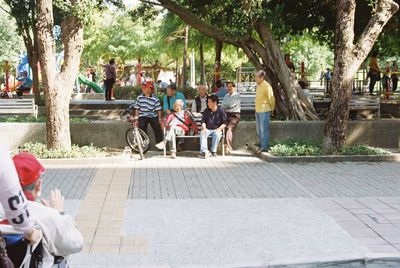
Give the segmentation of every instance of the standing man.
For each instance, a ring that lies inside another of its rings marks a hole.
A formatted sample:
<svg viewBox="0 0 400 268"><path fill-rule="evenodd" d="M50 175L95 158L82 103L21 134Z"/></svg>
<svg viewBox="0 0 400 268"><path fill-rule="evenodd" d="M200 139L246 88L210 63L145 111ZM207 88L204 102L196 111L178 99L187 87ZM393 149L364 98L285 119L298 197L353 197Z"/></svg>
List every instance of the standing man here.
<svg viewBox="0 0 400 268"><path fill-rule="evenodd" d="M372 54L369 66L369 71L367 75L370 79L369 88L369 95L373 95L373 93L376 82L380 80L381 78L380 70L378 62L378 52L376 51L372 53Z"/></svg>
<svg viewBox="0 0 400 268"><path fill-rule="evenodd" d="M104 80L105 88L105 97L106 101L108 101L112 100L112 93L113 85L115 84L116 80L116 72L115 59L112 59L108 62L110 63L102 66L105 68L105 82Z"/></svg>
<svg viewBox="0 0 400 268"><path fill-rule="evenodd" d="M163 103L163 109L167 116L168 115L173 111L174 104L177 99L181 99L182 100L184 104L183 109L184 111L186 108L186 101L185 97L181 92L177 92L176 86L173 84L172 84L167 87L166 95L164 96Z"/></svg>
<svg viewBox="0 0 400 268"><path fill-rule="evenodd" d="M227 126L226 135L227 149L226 151L229 155L233 149L232 144L233 146L233 134L232 130L239 124L240 118L241 105L240 100L240 94L235 90L233 82L228 82L227 85L228 94L226 94L222 102L222 106L227 114Z"/></svg>
<svg viewBox="0 0 400 268"><path fill-rule="evenodd" d="M256 84L257 82L255 105L256 127L259 140L260 146L257 151L258 154L262 152L267 151L269 147L269 121L271 112L275 110L275 99L273 93L272 86L265 81L266 72L261 70L256 73Z"/></svg>
<svg viewBox="0 0 400 268"><path fill-rule="evenodd" d="M204 112L202 118L202 127L200 135L200 146L201 144L200 153L200 157L204 159L208 157L208 137L211 136L212 138L211 152L211 156L216 157L217 155L217 147L221 138L223 129L225 129L227 120L227 116L225 112L222 108L218 107L218 96L212 94L208 99L208 108Z"/></svg>
<svg viewBox="0 0 400 268"><path fill-rule="evenodd" d="M153 87L153 83L151 81L147 81L142 87L142 94L138 96L134 105L135 113L135 117L139 117L139 128L147 133L147 129L149 122L151 126L155 135L156 143L160 143L163 140L161 127L162 121L162 110L161 106L160 101L156 95L152 94Z"/></svg>

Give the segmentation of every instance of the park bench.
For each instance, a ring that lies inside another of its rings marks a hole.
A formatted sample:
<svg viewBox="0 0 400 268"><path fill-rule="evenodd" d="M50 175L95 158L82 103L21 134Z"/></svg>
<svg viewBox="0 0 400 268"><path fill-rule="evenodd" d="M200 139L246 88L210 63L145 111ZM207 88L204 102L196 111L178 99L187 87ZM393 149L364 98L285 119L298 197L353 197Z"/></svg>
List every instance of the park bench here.
<svg viewBox="0 0 400 268"><path fill-rule="evenodd" d="M255 94L241 93L240 97L241 107L241 111L249 112L248 111L254 112L255 110ZM220 97L219 100L219 106L221 106L222 105L223 97Z"/></svg>
<svg viewBox="0 0 400 268"><path fill-rule="evenodd" d="M350 104L350 112L354 111L353 112L353 115L354 113L356 118L358 111L376 111L376 118L379 119L380 117L380 98L378 97L356 97L351 99Z"/></svg>
<svg viewBox="0 0 400 268"><path fill-rule="evenodd" d="M0 115L32 115L36 118L37 118L38 112L38 106L35 104L34 99L0 99Z"/></svg>
<svg viewBox="0 0 400 268"><path fill-rule="evenodd" d="M177 139L189 138L194 139L200 138L201 127L202 129L201 123L202 117L200 116L194 116L194 119L197 125L199 132L199 134L197 135L190 135L180 136L176 136L176 140ZM222 145L222 155L225 156L225 146L224 142L225 136L225 130L223 130L220 142L222 142L221 147ZM166 148L165 146L163 150L164 156L166 156ZM166 129L164 126L164 138L166 134Z"/></svg>
<svg viewBox="0 0 400 268"><path fill-rule="evenodd" d="M315 87L311 88L308 88L308 91L311 93L309 94L315 97L316 96L325 96L326 94L326 89L324 86L323 88L319 87Z"/></svg>

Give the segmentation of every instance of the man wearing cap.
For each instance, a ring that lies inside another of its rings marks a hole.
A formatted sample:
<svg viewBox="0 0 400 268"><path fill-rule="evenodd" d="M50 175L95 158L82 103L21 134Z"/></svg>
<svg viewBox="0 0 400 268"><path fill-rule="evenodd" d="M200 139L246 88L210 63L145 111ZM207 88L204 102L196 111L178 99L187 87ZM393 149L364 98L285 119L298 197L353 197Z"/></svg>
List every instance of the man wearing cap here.
<svg viewBox="0 0 400 268"><path fill-rule="evenodd" d="M167 116L166 121L166 127L169 129L163 141L156 144L156 147L161 150L165 148L167 142L170 141L171 153L171 158L176 159L176 136L183 136L187 134L191 127L194 131L194 135L197 135L198 131L197 125L192 116L190 112L183 110L184 103L181 99L177 99L174 104L174 108L172 112Z"/></svg>
<svg viewBox="0 0 400 268"><path fill-rule="evenodd" d="M181 92L177 92L176 85L172 84L167 87L166 95L164 96L163 103L163 109L167 116L169 114L173 111L174 104L177 99L179 99L183 101L183 108L185 111L186 107L186 101L185 97Z"/></svg>
<svg viewBox="0 0 400 268"><path fill-rule="evenodd" d="M139 128L147 133L148 124L150 124L152 128L155 135L155 139L157 144L163 140L162 135L161 127L162 121L162 110L161 106L160 101L157 96L152 93L153 88L153 84L151 81L147 81L142 87L142 93L138 96L134 105L135 112L134 113L135 117L138 117Z"/></svg>
<svg viewBox="0 0 400 268"><path fill-rule="evenodd" d="M24 233L26 239L33 243L33 244L37 242L41 239L41 232L34 228L35 223L34 219L34 215L28 202L22 191L13 162L9 154L4 147L0 146L0 216L5 217L12 226L18 231Z"/></svg>
<svg viewBox="0 0 400 268"><path fill-rule="evenodd" d="M64 214L64 198L58 189L51 191L49 201L41 199L42 204L34 201L41 196L42 180L40 176L46 171L34 156L28 153L19 153L12 158L23 190L29 202L30 207L35 216L35 224L43 231L43 267L52 267L55 255L65 258L72 254L80 252L83 248L83 239L81 234L77 228L74 219L70 216Z"/></svg>
<svg viewBox="0 0 400 268"><path fill-rule="evenodd" d="M16 79L21 82L21 84L16 90L16 91L18 98L22 99L23 93L24 92L28 92L31 90L32 82L32 81L28 75L27 71L22 71Z"/></svg>

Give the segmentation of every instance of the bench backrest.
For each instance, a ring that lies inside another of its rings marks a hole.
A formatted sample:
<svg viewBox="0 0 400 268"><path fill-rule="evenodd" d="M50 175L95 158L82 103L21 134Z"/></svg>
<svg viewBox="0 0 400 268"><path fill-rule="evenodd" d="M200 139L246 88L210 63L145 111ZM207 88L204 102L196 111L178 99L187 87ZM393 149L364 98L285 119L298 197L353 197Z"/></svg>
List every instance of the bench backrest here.
<svg viewBox="0 0 400 268"><path fill-rule="evenodd" d="M378 98L374 98L358 97L360 98L355 98L351 99L350 104L350 109L377 109L377 111L380 107L380 99Z"/></svg>
<svg viewBox="0 0 400 268"><path fill-rule="evenodd" d="M33 114L36 118L38 109L37 105L35 105L34 99L0 99L0 114L6 114L10 115L15 114Z"/></svg>

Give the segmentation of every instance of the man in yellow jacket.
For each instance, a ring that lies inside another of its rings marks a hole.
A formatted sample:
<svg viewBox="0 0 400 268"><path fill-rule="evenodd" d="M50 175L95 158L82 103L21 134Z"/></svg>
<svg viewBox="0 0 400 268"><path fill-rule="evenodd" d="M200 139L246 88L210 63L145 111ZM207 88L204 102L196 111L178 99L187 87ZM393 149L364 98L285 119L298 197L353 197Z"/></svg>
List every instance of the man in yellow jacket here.
<svg viewBox="0 0 400 268"><path fill-rule="evenodd" d="M271 112L275 110L275 99L273 93L272 86L265 81L266 74L262 69L256 73L256 84L257 82L255 105L256 127L260 145L259 149L257 150L257 154L268 150L269 146L269 120Z"/></svg>

